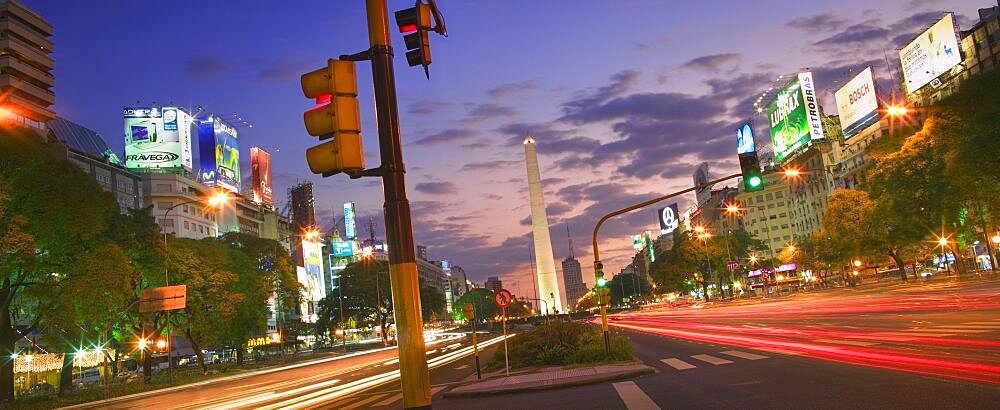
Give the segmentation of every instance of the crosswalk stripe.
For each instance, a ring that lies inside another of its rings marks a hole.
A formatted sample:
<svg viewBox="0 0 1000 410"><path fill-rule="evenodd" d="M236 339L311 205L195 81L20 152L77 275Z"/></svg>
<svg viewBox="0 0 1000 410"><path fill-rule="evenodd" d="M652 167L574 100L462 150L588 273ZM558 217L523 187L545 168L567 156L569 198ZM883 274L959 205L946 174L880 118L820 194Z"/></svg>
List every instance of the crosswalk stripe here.
<svg viewBox="0 0 1000 410"><path fill-rule="evenodd" d="M658 410L661 408L632 381L614 383L613 386L620 398L624 403L627 409L632 410Z"/></svg>
<svg viewBox="0 0 1000 410"><path fill-rule="evenodd" d="M396 394L391 396L384 400L374 404L374 407L385 407L390 405L394 403L402 398L402 393L398 393Z"/></svg>
<svg viewBox="0 0 1000 410"><path fill-rule="evenodd" d="M460 366L454 368L454 370L462 370L470 367L469 366L468 364L464 364Z"/></svg>
<svg viewBox="0 0 1000 410"><path fill-rule="evenodd" d="M660 361L678 370L682 370L696 368L695 366L676 358L671 358L667 359L663 359Z"/></svg>
<svg viewBox="0 0 1000 410"><path fill-rule="evenodd" d="M729 364L734 362L728 360L709 355L703 354L698 355L692 355L691 357L695 359L699 360L715 365Z"/></svg>
<svg viewBox="0 0 1000 410"><path fill-rule="evenodd" d="M732 350L727 351L720 352L723 354L750 360L756 360L765 359L769 356L760 355L747 352L738 351Z"/></svg>
<svg viewBox="0 0 1000 410"><path fill-rule="evenodd" d="M824 339L815 339L814 342L837 344L849 345L856 346L869 346L879 344L876 342L872 342L854 341L846 340Z"/></svg>

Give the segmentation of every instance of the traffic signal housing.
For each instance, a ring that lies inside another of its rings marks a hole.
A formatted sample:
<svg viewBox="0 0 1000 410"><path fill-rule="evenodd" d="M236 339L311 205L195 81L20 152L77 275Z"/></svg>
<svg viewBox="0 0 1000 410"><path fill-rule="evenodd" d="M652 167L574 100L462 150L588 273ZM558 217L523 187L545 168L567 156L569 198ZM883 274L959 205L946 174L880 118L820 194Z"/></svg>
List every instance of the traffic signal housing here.
<svg viewBox="0 0 1000 410"><path fill-rule="evenodd" d="M739 154L739 159L745 192L756 191L762 189L764 184L763 176L761 170L759 159L756 151L752 151L745 153Z"/></svg>
<svg viewBox="0 0 1000 410"><path fill-rule="evenodd" d="M424 67L425 72L429 77L428 65L432 63L429 42L429 33L432 29L432 17L430 5L418 2L414 7L394 12L397 24L401 33L404 33L404 42L407 50L406 55L408 65L411 67L420 65Z"/></svg>
<svg viewBox="0 0 1000 410"><path fill-rule="evenodd" d="M594 291L598 299L599 305L610 305L610 290L607 281L604 276L603 265L601 262L595 262L595 284Z"/></svg>
<svg viewBox="0 0 1000 410"><path fill-rule="evenodd" d="M316 99L317 107L304 112L304 121L307 132L321 140L333 139L306 150L306 158L311 172L328 176L343 172L348 173L361 172L364 168L364 157L360 131L360 119L355 62L329 59L327 66L302 75L301 80L304 97Z"/></svg>

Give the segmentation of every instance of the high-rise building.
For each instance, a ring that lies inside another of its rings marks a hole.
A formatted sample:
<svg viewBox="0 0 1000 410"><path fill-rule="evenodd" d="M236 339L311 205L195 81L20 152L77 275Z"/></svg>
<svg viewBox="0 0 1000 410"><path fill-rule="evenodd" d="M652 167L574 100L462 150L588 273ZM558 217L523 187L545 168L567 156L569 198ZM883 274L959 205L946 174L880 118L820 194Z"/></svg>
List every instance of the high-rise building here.
<svg viewBox="0 0 1000 410"><path fill-rule="evenodd" d="M560 290L555 268L547 217L541 184L540 174L537 157L535 140L528 134L523 143L525 151L531 218L532 223L539 298L551 302L549 309L556 313L563 312L562 294Z"/></svg>
<svg viewBox="0 0 1000 410"><path fill-rule="evenodd" d="M489 277L485 283L484 288L489 289L494 292L498 291L503 288L502 280L498 277Z"/></svg>
<svg viewBox="0 0 1000 410"><path fill-rule="evenodd" d="M416 245L416 257L423 260L428 261L427 247L422 245Z"/></svg>
<svg viewBox="0 0 1000 410"><path fill-rule="evenodd" d="M791 205L788 200L789 187L787 182L780 172L764 173L764 182L762 190L750 192L741 192L736 196L736 200L745 210L742 214L744 231L761 240L769 247L761 256L767 258L775 257L782 248L793 241L795 230L791 213Z"/></svg>
<svg viewBox="0 0 1000 410"><path fill-rule="evenodd" d="M139 176L127 170L117 156L97 132L60 117L56 117L47 123L49 142L58 142L60 146L66 148L59 151L59 156L67 159L97 180L103 189L113 193L116 198L122 213L130 209L138 209L144 207L142 184Z"/></svg>
<svg viewBox="0 0 1000 410"><path fill-rule="evenodd" d="M52 73L54 62L51 56L53 45L49 38L53 35L53 26L39 15L14 0L0 0L0 91L5 96L0 106L0 115L6 117L6 121L12 121L43 130L47 122L55 117L55 113L49 108L56 101L53 90L54 80Z"/></svg>
<svg viewBox="0 0 1000 410"><path fill-rule="evenodd" d="M316 225L315 214L313 190L313 185L310 181L296 185L289 189L289 194L291 205L291 217L294 232L297 234L312 228Z"/></svg>
<svg viewBox="0 0 1000 410"><path fill-rule="evenodd" d="M569 249L567 258L562 261L563 280L566 292L567 305L568 309L573 309L578 301L588 290L586 284L583 282L581 264L575 257L573 245L569 230L569 226L567 224L567 236Z"/></svg>

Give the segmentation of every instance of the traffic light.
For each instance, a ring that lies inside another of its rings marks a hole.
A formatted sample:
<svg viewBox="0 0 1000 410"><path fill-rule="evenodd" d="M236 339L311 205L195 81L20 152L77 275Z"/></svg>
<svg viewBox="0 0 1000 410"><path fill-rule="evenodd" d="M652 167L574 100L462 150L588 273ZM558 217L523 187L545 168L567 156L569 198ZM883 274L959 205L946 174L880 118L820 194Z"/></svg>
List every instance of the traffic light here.
<svg viewBox="0 0 1000 410"><path fill-rule="evenodd" d="M760 163L756 151L740 154L739 155L739 161L744 184L745 191L756 191L763 188L763 177L761 172Z"/></svg>
<svg viewBox="0 0 1000 410"><path fill-rule="evenodd" d="M428 65L431 64L431 57L429 45L429 33L432 29L432 24L431 19L432 17L430 5L419 2L413 7L395 12L395 16L397 24L401 33L404 33L404 42L407 50L406 55L408 65L412 67L422 65L425 71L425 74L429 77Z"/></svg>
<svg viewBox="0 0 1000 410"><path fill-rule="evenodd" d="M595 262L595 275L596 277L594 290L598 298L599 305L606 305L610 304L610 290L607 286L607 281L604 277L603 268L603 264L600 262Z"/></svg>
<svg viewBox="0 0 1000 410"><path fill-rule="evenodd" d="M307 132L320 140L333 139L306 150L306 158L311 172L328 176L343 172L358 172L364 170L364 158L360 130L360 117L357 98L357 85L355 65L354 61L345 61L330 59L326 67L301 75L301 83L303 92L306 97L316 99L317 107L304 112L304 121Z"/></svg>

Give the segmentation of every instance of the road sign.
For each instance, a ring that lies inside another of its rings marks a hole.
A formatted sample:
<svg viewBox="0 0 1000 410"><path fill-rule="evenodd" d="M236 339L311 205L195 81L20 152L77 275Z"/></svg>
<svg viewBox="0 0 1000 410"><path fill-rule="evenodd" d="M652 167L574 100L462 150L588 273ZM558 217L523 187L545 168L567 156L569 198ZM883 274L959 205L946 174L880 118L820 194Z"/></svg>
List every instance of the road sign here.
<svg viewBox="0 0 1000 410"><path fill-rule="evenodd" d="M734 270L738 268L740 266L738 261L727 261L727 266L729 270Z"/></svg>
<svg viewBox="0 0 1000 410"><path fill-rule="evenodd" d="M182 309L186 308L186 285L169 286L143 289L140 295L139 313L143 313Z"/></svg>
<svg viewBox="0 0 1000 410"><path fill-rule="evenodd" d="M493 297L493 301L496 306L501 308L505 308L509 306L513 301L513 296L508 290L504 289L500 289L495 293Z"/></svg>
<svg viewBox="0 0 1000 410"><path fill-rule="evenodd" d="M472 320L474 317L474 309L472 304L470 303L465 303L462 308L463 313L464 317L468 320Z"/></svg>

